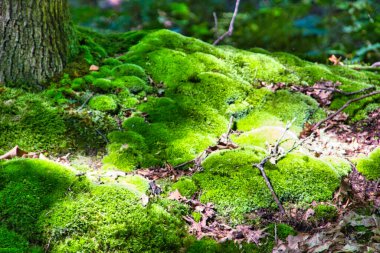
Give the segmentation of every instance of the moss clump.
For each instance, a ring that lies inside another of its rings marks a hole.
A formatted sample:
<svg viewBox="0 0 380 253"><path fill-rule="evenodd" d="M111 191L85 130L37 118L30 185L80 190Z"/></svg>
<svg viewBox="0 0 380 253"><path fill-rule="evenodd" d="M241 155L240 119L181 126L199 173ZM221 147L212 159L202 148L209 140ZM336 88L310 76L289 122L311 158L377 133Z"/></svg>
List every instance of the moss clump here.
<svg viewBox="0 0 380 253"><path fill-rule="evenodd" d="M315 122L323 118L325 114L316 101L310 97L299 93L292 93L285 90L281 90L273 93L265 88L255 90L250 94L253 94L246 99L253 107L253 111L245 118L241 119L238 123L238 129L246 131L263 126L278 126L290 121L295 120L294 124L292 126L292 130L298 133L302 130L303 126L306 122Z"/></svg>
<svg viewBox="0 0 380 253"><path fill-rule="evenodd" d="M14 232L9 230L1 225L0 230L0 252L17 252L21 253L27 251L29 244L27 240L21 236Z"/></svg>
<svg viewBox="0 0 380 253"><path fill-rule="evenodd" d="M91 99L89 103L89 107L92 109L105 112L112 112L116 111L117 107L118 107L117 103L113 97L108 95L98 95L91 98Z"/></svg>
<svg viewBox="0 0 380 253"><path fill-rule="evenodd" d="M86 81L82 78L76 78L72 81L71 86L71 88L76 91L79 91L84 89L86 87L84 87L86 83Z"/></svg>
<svg viewBox="0 0 380 253"><path fill-rule="evenodd" d="M37 221L42 212L47 209L56 202L59 201L68 194L80 192L87 188L87 182L77 177L62 166L54 163L41 160L36 160L23 159L7 162L2 164L0 174L0 216L3 224L28 239L39 240Z"/></svg>
<svg viewBox="0 0 380 253"><path fill-rule="evenodd" d="M331 221L335 220L338 216L338 211L336 207L327 205L319 205L314 208L315 214L315 218L319 221Z"/></svg>
<svg viewBox="0 0 380 253"><path fill-rule="evenodd" d="M290 235L294 236L297 235L297 232L290 226L286 224L281 223L279 224L270 224L267 229L266 232L270 233L273 237L275 234L275 228L277 231L277 235L279 239L284 240Z"/></svg>
<svg viewBox="0 0 380 253"><path fill-rule="evenodd" d="M135 64L124 64L117 66L112 69L113 76L117 77L124 76L135 76L140 78L144 80L147 80L147 76L144 69L141 67Z"/></svg>
<svg viewBox="0 0 380 253"><path fill-rule="evenodd" d="M97 78L99 79L95 79L93 83L93 86L98 89L104 91L109 91L112 87L112 81L108 79L104 78Z"/></svg>
<svg viewBox="0 0 380 253"><path fill-rule="evenodd" d="M218 152L209 156L203 163L204 171L193 175L193 179L200 188L202 194L200 198L202 202L211 202L215 204L218 212L224 216L229 216L233 223L240 223L244 220L242 215L258 208L263 208L272 206L272 201L270 193L266 186L264 181L260 175L259 171L252 168L252 164L258 162L266 154L262 151L251 149L238 149L240 150Z"/></svg>
<svg viewBox="0 0 380 253"><path fill-rule="evenodd" d="M337 157L329 156L327 157L323 157L322 159L331 165L338 174L341 177L346 176L350 173L351 169L351 165L349 161L345 159Z"/></svg>
<svg viewBox="0 0 380 253"><path fill-rule="evenodd" d="M200 188L202 194L200 199L204 202L214 202L219 213L224 216L229 216L233 223L238 223L244 220L244 214L259 208L270 208L275 207L273 200L258 169L253 168L252 164L260 161L265 154L263 151L245 148L239 150L218 152L209 156L203 163L204 172L193 175L193 179ZM333 193L340 184L340 179L338 175L330 165L323 161L301 154L290 154L275 166L267 164L266 172L277 194L282 202L309 203L313 201L327 200L331 198Z"/></svg>
<svg viewBox="0 0 380 253"><path fill-rule="evenodd" d="M277 140L281 138L285 131L285 128L281 127L269 126L261 127L242 134L237 137L233 137L232 140L237 144L241 146L254 146L263 148L267 148L267 145L274 145L277 141ZM280 146L287 149L291 148L295 141L297 143L298 138L293 132L287 131L283 139L284 140Z"/></svg>
<svg viewBox="0 0 380 253"><path fill-rule="evenodd" d="M0 94L0 145L2 149L7 150L12 149L15 145L19 145L21 149L32 151L47 150L51 152L57 151L66 148L68 144L66 138L62 138L65 134L67 129L58 109L48 102L50 99L43 93L31 93L18 89L5 88Z"/></svg>
<svg viewBox="0 0 380 253"><path fill-rule="evenodd" d="M113 58L107 58L103 60L103 64L105 65L112 66L114 67L122 64L122 62L117 59Z"/></svg>
<svg viewBox="0 0 380 253"><path fill-rule="evenodd" d="M151 91L151 87L147 85L145 81L140 78L136 76L125 76L121 78L114 81L116 82L117 86L128 88L128 89L131 93L136 94L142 91Z"/></svg>
<svg viewBox="0 0 380 253"><path fill-rule="evenodd" d="M50 248L52 252L59 252L66 251L70 252L85 251L92 252L96 251L101 252L178 252L182 245L182 238L186 235L184 224L181 219L181 215L185 209L181 209L178 203L170 202L162 202L151 203L147 207L143 207L138 197L127 189L119 186L96 186L90 192L57 204L44 214L43 219L40 219L40 225L43 230L45 240L50 242Z"/></svg>
<svg viewBox="0 0 380 253"><path fill-rule="evenodd" d="M171 186L172 191L177 190L184 196L188 198L189 198L194 195L194 194L198 189L198 188L195 183L191 180L191 178L186 177L182 177L175 183Z"/></svg>
<svg viewBox="0 0 380 253"><path fill-rule="evenodd" d="M357 166L358 171L364 175L368 180L376 180L380 178L380 148L376 148L374 151L369 154L368 158L363 158L358 161Z"/></svg>
<svg viewBox="0 0 380 253"><path fill-rule="evenodd" d="M189 244L186 251L188 253L196 253L200 252L205 253L238 253L242 252L259 253L271 253L274 246L273 240L267 240L260 243L260 245L243 243L236 243L229 241L223 243L219 243L211 238L203 238L200 240L196 240L195 238L189 237L187 244Z"/></svg>
<svg viewBox="0 0 380 253"><path fill-rule="evenodd" d="M114 131L107 136L112 144L108 145L108 155L103 159L104 167L107 168L114 168L116 165L116 168L126 171L130 171L140 166L143 161L143 154L148 151L148 147L145 142L145 138L141 135L133 131L124 132L118 131Z"/></svg>
<svg viewBox="0 0 380 253"><path fill-rule="evenodd" d="M139 196L140 196L148 191L149 187L149 181L146 179L140 176L134 175L128 175L118 179L118 183L122 185L132 192Z"/></svg>

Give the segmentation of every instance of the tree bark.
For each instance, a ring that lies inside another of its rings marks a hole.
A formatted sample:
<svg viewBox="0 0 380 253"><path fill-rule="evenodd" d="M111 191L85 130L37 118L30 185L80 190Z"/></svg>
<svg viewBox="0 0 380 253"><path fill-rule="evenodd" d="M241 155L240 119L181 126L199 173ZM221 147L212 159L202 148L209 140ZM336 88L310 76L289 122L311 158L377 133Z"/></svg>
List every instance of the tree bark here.
<svg viewBox="0 0 380 253"><path fill-rule="evenodd" d="M54 76L61 72L72 56L76 55L77 47L77 42L75 38L75 33L70 18L68 4L67 0L0 0L0 83L17 85L22 84L42 84Z"/></svg>

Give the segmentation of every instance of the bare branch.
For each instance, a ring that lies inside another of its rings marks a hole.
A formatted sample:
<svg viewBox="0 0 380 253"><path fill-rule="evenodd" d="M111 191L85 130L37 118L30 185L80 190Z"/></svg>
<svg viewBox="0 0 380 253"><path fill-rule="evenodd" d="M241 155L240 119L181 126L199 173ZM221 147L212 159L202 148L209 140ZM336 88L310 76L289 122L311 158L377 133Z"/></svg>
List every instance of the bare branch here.
<svg viewBox="0 0 380 253"><path fill-rule="evenodd" d="M369 97L380 94L380 92L379 90L361 96L350 100L345 103L341 108L334 113L330 115L326 118L320 121L313 126L312 130L313 132L321 126L322 124L338 115L341 112L346 108L352 103L359 101L368 97Z"/></svg>
<svg viewBox="0 0 380 253"><path fill-rule="evenodd" d="M216 12L213 12L214 22L214 29L215 37L218 38L218 20Z"/></svg>
<svg viewBox="0 0 380 253"><path fill-rule="evenodd" d="M371 90L375 89L375 86L371 86L357 91L350 92L346 92L338 89L332 88L313 87L309 87L305 88L308 90L322 90L329 91L337 93L348 96L363 93L365 93Z"/></svg>
<svg viewBox="0 0 380 253"><path fill-rule="evenodd" d="M222 41L228 36L231 36L233 32L234 24L235 20L237 16L240 2L240 0L236 0L235 10L234 11L233 16L230 23L228 31L226 32L217 39L214 41L213 45L217 45L218 44Z"/></svg>

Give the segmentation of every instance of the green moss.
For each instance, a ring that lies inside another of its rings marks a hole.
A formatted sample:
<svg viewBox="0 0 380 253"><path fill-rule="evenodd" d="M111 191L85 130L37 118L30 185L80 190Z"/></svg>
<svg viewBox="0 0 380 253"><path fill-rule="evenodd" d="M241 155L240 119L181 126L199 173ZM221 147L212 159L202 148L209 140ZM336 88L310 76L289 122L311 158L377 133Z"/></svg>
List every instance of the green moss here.
<svg viewBox="0 0 380 253"><path fill-rule="evenodd" d="M0 216L3 224L29 239L38 240L38 228L36 223L42 212L67 195L85 190L87 186L87 182L79 178L62 166L48 161L38 160L21 159L8 162L1 165L0 176L1 180L0 185Z"/></svg>
<svg viewBox="0 0 380 253"><path fill-rule="evenodd" d="M297 235L297 232L290 226L286 224L280 223L278 224L270 224L267 228L266 232L271 234L274 237L276 232L278 237L278 238L282 240L286 240L286 238L290 235L294 236ZM277 230L275 233L275 228Z"/></svg>
<svg viewBox="0 0 380 253"><path fill-rule="evenodd" d="M315 218L319 221L332 221L336 219L338 215L338 211L336 207L327 205L319 205L314 208L315 214Z"/></svg>
<svg viewBox="0 0 380 253"><path fill-rule="evenodd" d="M209 156L203 163L204 172L195 174L192 178L200 188L202 194L200 198L202 202L211 202L215 204L219 214L229 217L233 223L241 223L243 220L243 214L258 208L269 207L272 203L270 192L266 187L265 183L260 175L259 171L252 168L252 164L258 162L265 155L262 151L247 149L238 149L240 150L218 152Z"/></svg>
<svg viewBox="0 0 380 253"><path fill-rule="evenodd" d="M351 165L349 161L345 159L337 157L329 156L327 157L323 157L322 159L330 164L338 174L340 177L347 176L351 171Z"/></svg>
<svg viewBox="0 0 380 253"><path fill-rule="evenodd" d="M89 102L89 106L91 109L108 112L112 112L116 111L118 105L112 96L104 95L98 95L91 98L91 100Z"/></svg>
<svg viewBox="0 0 380 253"><path fill-rule="evenodd" d="M292 93L285 90L281 90L274 93L271 92L265 88L254 90L248 98L247 101L254 106L254 110L246 117L238 122L238 129L245 130L250 130L255 127L274 124L278 126L283 122L289 122L296 118L292 128L295 132L299 133L302 129L305 122L315 122L323 118L325 114L316 101L308 96L298 93Z"/></svg>
<svg viewBox="0 0 380 253"><path fill-rule="evenodd" d="M9 230L1 225L0 230L0 252L17 252L21 253L27 251L29 244L27 240L21 236L14 232Z"/></svg>
<svg viewBox="0 0 380 253"><path fill-rule="evenodd" d="M122 62L117 59L113 58L107 58L103 60L103 64L105 65L112 66L114 67L122 64Z"/></svg>
<svg viewBox="0 0 380 253"><path fill-rule="evenodd" d="M368 180L376 180L380 178L380 148L377 148L369 154L368 158L363 158L358 160L357 167L358 171L364 175Z"/></svg>
<svg viewBox="0 0 380 253"><path fill-rule="evenodd" d="M284 136L285 128L281 127L271 126L266 126L264 127L260 127L244 133L236 137L232 135L232 140L240 146L253 146L260 147L264 149L268 149L268 145L274 145L277 141L279 139L283 136L283 141L280 146L288 150L292 147L294 143L298 141L298 137L291 131L287 131Z"/></svg>
<svg viewBox="0 0 380 253"><path fill-rule="evenodd" d="M259 208L271 208L275 207L273 200L258 169L252 167L252 164L260 161L264 155L263 151L248 148L239 150L218 152L209 156L203 163L204 172L193 175L193 179L200 188L202 194L200 199L204 202L213 202L221 215L229 217L233 223L238 223L244 221L244 214ZM300 154L290 154L275 166L268 164L266 171L277 194L282 202L309 203L313 201L329 200L340 183L340 178L330 165L323 161Z"/></svg>
<svg viewBox="0 0 380 253"><path fill-rule="evenodd" d="M95 79L93 83L93 86L98 89L104 91L109 91L112 87L112 81L108 79L104 78L97 78L99 79Z"/></svg>
<svg viewBox="0 0 380 253"><path fill-rule="evenodd" d="M182 239L185 235L184 223L181 218L182 211L178 203L161 201L151 203L146 208L142 206L138 197L125 188L116 186L96 186L89 193L83 194L74 199L69 199L56 205L44 214L44 218L39 221L44 233L44 237L50 244L51 252L59 252L66 251L70 252L85 251L92 252L96 251L105 252L178 252L182 245Z"/></svg>
<svg viewBox="0 0 380 253"><path fill-rule="evenodd" d="M140 78L144 80L147 80L147 76L144 69L141 67L135 64L124 64L114 67L112 70L113 76L117 77L124 76L135 76Z"/></svg>
<svg viewBox="0 0 380 253"><path fill-rule="evenodd" d="M66 129L65 123L60 114L59 110L48 103L49 99L44 93L30 93L17 89L6 88L0 95L0 145L4 150L8 150L18 145L23 149L30 151L48 150L51 152L60 150L67 147L67 139L61 137L65 135Z"/></svg>
<svg viewBox="0 0 380 253"><path fill-rule="evenodd" d="M71 84L71 88L76 91L79 91L83 89L86 82L83 78L77 78L73 80Z"/></svg>
<svg viewBox="0 0 380 253"><path fill-rule="evenodd" d="M114 168L116 165L116 168L126 171L130 171L140 166L143 161L143 154L148 151L148 147L143 136L133 131L123 132L117 131L109 133L108 138L112 144L108 145L107 149L109 154L103 159L104 167L107 168Z"/></svg>
<svg viewBox="0 0 380 253"><path fill-rule="evenodd" d="M198 212L192 212L192 216L195 222L200 222L202 218L202 214Z"/></svg>
<svg viewBox="0 0 380 253"><path fill-rule="evenodd" d="M194 195L194 194L198 189L198 188L195 183L190 179L192 178L185 177L181 177L177 182L172 185L171 189L172 191L177 190L184 196L188 198L189 198Z"/></svg>
<svg viewBox="0 0 380 253"><path fill-rule="evenodd" d="M251 243L252 244L244 243L236 243L229 241L222 243L220 243L210 238L205 237L200 240L196 240L195 238L189 238L188 241L189 246L187 248L186 253L196 253L200 252L205 253L238 253L242 252L253 253L271 253L274 246L274 240L267 240L263 241L258 245Z"/></svg>
<svg viewBox="0 0 380 253"><path fill-rule="evenodd" d="M140 78L136 76L125 76L115 81L116 82L117 81L119 86L127 88L131 93L136 94L142 91L151 91L151 87L147 85L145 81Z"/></svg>
<svg viewBox="0 0 380 253"><path fill-rule="evenodd" d="M149 181L143 177L142 176L134 175L127 175L118 179L118 183L122 185L132 192L136 194L138 196L140 196L148 191L149 187Z"/></svg>

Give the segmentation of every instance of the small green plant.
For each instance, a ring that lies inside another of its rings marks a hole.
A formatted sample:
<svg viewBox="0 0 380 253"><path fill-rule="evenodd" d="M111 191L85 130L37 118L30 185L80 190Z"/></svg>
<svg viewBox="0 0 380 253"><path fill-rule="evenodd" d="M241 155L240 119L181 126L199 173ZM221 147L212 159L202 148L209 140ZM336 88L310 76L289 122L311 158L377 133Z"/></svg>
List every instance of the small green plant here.
<svg viewBox="0 0 380 253"><path fill-rule="evenodd" d="M315 214L315 218L319 221L331 221L335 220L338 216L338 212L336 207L328 205L319 205L314 208Z"/></svg>
<svg viewBox="0 0 380 253"><path fill-rule="evenodd" d="M108 95L97 95L99 96L95 96L90 100L89 105L90 108L95 110L107 112L112 112L116 111L117 107L118 107L117 103L114 98Z"/></svg>

